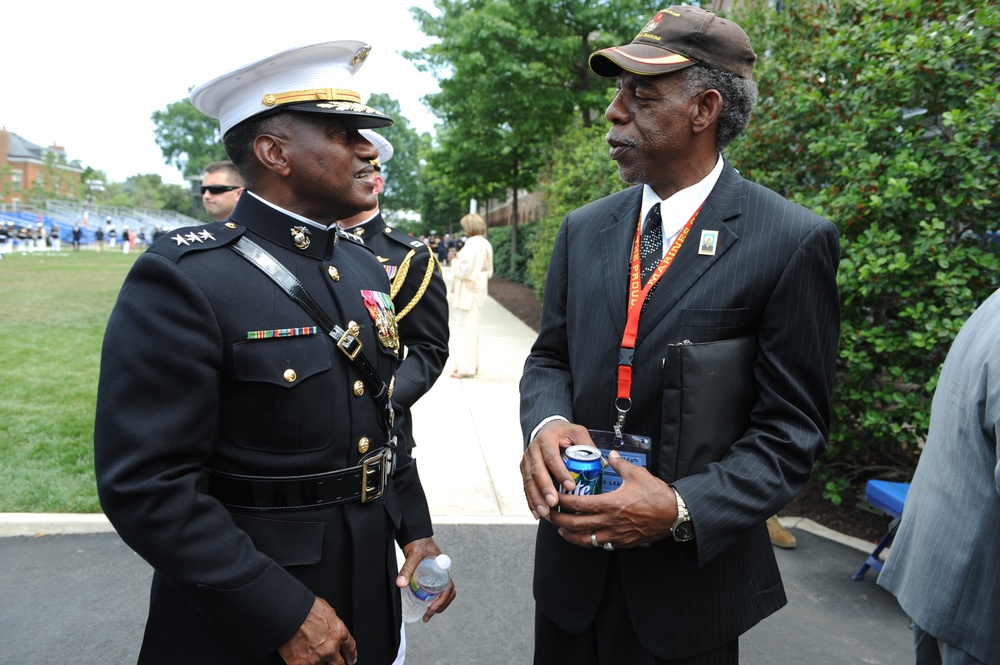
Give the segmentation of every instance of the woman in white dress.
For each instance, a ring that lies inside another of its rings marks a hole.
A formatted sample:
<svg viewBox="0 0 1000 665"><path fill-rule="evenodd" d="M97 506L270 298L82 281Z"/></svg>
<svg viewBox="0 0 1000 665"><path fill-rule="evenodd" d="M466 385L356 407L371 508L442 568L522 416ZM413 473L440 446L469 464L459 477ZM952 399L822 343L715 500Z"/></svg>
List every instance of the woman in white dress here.
<svg viewBox="0 0 1000 665"><path fill-rule="evenodd" d="M467 237L464 247L458 252L451 263L453 275L453 304L457 312L452 340L456 370L451 374L451 378L472 378L477 374L479 367L479 333L481 313L487 297L488 281L493 276L493 248L486 238L487 226L482 217L477 214L468 214L461 219L460 223Z"/></svg>

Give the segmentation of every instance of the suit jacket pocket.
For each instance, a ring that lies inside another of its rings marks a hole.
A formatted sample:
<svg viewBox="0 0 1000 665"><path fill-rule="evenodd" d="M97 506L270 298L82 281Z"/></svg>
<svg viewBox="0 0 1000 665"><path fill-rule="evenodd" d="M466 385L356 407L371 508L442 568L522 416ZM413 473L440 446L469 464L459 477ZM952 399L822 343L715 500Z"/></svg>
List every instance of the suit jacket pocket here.
<svg viewBox="0 0 1000 665"><path fill-rule="evenodd" d="M751 412L758 399L752 371L758 353L755 335L707 343L683 343L669 346L665 360L666 370L663 398L663 427L656 465L659 477L667 482L697 473L710 463L721 460L734 442L742 437L749 425Z"/></svg>
<svg viewBox="0 0 1000 665"><path fill-rule="evenodd" d="M231 512L233 520L251 539L256 549L283 567L317 564L322 558L324 522L298 522L259 518Z"/></svg>

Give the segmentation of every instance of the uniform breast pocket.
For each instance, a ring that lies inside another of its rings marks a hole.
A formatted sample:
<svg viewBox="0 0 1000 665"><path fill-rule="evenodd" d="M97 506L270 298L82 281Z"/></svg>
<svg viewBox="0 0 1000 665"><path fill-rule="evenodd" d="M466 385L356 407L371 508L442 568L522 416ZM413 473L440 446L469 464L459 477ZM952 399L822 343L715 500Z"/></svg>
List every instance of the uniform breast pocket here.
<svg viewBox="0 0 1000 665"><path fill-rule="evenodd" d="M233 367L235 379L227 411L232 439L241 447L272 452L297 452L323 449L331 444L338 414L346 413L346 391L335 384L331 341L322 335L239 342L233 345Z"/></svg>

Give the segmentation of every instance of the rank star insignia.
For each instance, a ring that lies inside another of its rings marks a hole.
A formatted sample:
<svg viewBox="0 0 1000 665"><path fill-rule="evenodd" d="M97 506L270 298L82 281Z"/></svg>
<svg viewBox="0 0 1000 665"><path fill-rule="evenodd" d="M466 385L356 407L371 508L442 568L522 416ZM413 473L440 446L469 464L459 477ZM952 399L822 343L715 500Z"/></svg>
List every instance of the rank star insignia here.
<svg viewBox="0 0 1000 665"><path fill-rule="evenodd" d="M202 231L198 234L200 241L211 240L215 241L215 237L207 231Z"/></svg>
<svg viewBox="0 0 1000 665"><path fill-rule="evenodd" d="M188 245L190 244L186 238L179 234L170 238L176 241L178 246L183 245Z"/></svg>
<svg viewBox="0 0 1000 665"><path fill-rule="evenodd" d="M191 242L197 242L202 243L203 239L199 237L199 235L193 232L186 234L185 238Z"/></svg>

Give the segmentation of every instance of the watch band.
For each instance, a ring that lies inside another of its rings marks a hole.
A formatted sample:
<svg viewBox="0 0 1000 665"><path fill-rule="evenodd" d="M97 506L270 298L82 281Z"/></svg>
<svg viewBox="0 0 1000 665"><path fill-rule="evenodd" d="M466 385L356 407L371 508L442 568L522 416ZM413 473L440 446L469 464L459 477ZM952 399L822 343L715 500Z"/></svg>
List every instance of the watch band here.
<svg viewBox="0 0 1000 665"><path fill-rule="evenodd" d="M693 524L687 506L679 492L671 486L674 490L677 504L677 517L671 529L671 533L675 541L680 542L688 542L694 538Z"/></svg>

